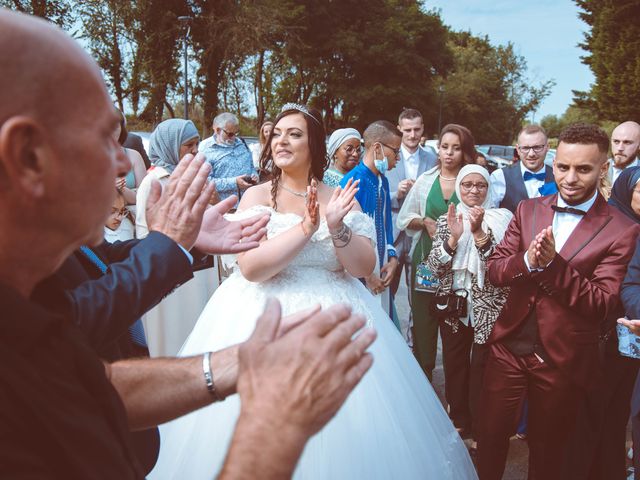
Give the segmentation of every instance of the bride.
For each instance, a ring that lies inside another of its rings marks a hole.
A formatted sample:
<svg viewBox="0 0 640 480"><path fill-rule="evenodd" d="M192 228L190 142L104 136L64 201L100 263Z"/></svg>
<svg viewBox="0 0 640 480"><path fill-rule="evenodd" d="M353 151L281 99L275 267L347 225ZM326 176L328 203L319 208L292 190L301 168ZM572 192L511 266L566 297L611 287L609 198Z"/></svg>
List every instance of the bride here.
<svg viewBox="0 0 640 480"><path fill-rule="evenodd" d="M318 303L324 308L337 303L349 303L355 312L362 313L378 332L378 338L370 350L374 357L374 364L333 419L308 442L294 473L296 479L460 479L477 478L466 448L405 342L377 301L356 278L369 276L375 265L374 240L376 236L372 220L362 212L354 198L358 185L347 184L344 189L333 189L321 183L326 164L325 133L319 113L301 105L287 104L280 114L261 158L262 166L273 173L272 182L249 188L240 202L236 220L264 212L271 212L266 239L256 249L240 254L232 260L234 272L213 294L181 351L181 356L218 349L247 340L268 297L278 297L285 316ZM233 396L161 426L161 447L159 459L149 479L208 479L221 469L239 412L239 396ZM278 443L278 431L273 431L273 441Z"/></svg>

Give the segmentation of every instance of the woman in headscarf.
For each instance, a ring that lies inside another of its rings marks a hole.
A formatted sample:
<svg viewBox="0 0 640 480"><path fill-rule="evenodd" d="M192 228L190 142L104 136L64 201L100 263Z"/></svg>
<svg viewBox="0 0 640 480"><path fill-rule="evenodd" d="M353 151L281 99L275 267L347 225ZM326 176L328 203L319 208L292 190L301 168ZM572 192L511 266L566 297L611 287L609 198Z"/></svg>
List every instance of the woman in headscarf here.
<svg viewBox="0 0 640 480"><path fill-rule="evenodd" d="M358 131L352 128L343 128L333 132L329 139L327 147L327 156L331 163L330 168L324 173L323 182L327 185L333 187L338 187L344 175L353 169L359 163L362 150L361 144L362 139Z"/></svg>
<svg viewBox="0 0 640 480"><path fill-rule="evenodd" d="M138 189L136 201L136 238L143 238L147 236L148 232L146 220L146 205L153 180L158 180L163 187L167 183L171 174L181 159L188 154L196 155L198 153L199 133L192 121L180 119L169 119L160 123L152 133L149 142L149 157L152 165Z"/></svg>
<svg viewBox="0 0 640 480"><path fill-rule="evenodd" d="M445 379L445 394L449 407L449 414L455 426L461 431L472 432L487 352L486 342L508 295L508 289L494 287L486 277L486 261L502 238L513 215L508 209L490 209L489 174L484 167L477 165L465 165L458 174L455 183L455 192L460 201L457 206L449 204L447 213L440 216L437 221L433 247L425 260L428 267L440 281L440 294L455 294L466 297L466 312L462 315L439 315Z"/></svg>
<svg viewBox="0 0 640 480"><path fill-rule="evenodd" d="M414 353L427 377L431 380L436 361L438 337L438 321L429 312L433 297L433 292L428 292L420 288L421 281L416 287L416 279L420 280L430 277L429 272L420 272L415 268L429 254L436 231L436 221L440 215L446 213L449 204L457 205L459 201L454 188L456 178L461 168L467 164L474 164L476 158L475 141L468 128L455 124L447 124L441 131L438 142L438 161L436 165L419 176L407 195L397 216L396 225L399 230L403 230L412 238L411 257L413 274L411 280L411 304L413 343ZM416 274L425 273L422 277Z"/></svg>
<svg viewBox="0 0 640 480"><path fill-rule="evenodd" d="M191 330L204 306L218 285L218 273L210 268L194 272L194 278L177 289L144 316L144 322L149 350L152 356L172 356L176 354ZM171 174L181 159L188 154L198 154L199 134L192 121L180 119L169 119L159 124L150 136L149 155L152 165L138 190L137 197L136 238L144 238L149 233L146 221L146 205L153 181L157 179L163 187L168 183Z"/></svg>

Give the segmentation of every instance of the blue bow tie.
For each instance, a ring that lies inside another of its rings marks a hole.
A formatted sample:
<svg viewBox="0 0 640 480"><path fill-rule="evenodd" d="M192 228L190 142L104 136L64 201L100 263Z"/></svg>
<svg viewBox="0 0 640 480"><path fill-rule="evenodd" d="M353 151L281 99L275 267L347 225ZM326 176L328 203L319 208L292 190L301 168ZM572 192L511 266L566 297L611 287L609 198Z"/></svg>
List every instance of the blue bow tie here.
<svg viewBox="0 0 640 480"><path fill-rule="evenodd" d="M525 171L523 177L524 181L527 181L533 179L544 182L546 178L546 173L544 172L534 174L528 171Z"/></svg>

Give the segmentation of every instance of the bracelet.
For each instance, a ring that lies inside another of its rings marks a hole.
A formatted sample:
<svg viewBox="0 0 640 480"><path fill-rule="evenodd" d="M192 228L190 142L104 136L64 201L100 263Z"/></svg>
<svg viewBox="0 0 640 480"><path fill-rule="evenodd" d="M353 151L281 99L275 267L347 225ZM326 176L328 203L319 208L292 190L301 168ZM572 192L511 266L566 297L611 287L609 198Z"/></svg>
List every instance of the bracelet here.
<svg viewBox="0 0 640 480"><path fill-rule="evenodd" d="M203 354L202 363L203 371L206 387L210 394L214 397L214 401L221 401L225 399L220 396L215 386L211 369L210 360L211 352L207 352Z"/></svg>
<svg viewBox="0 0 640 480"><path fill-rule="evenodd" d="M334 234L331 234L333 243L336 248L344 248L349 244L352 237L352 231L347 225L343 223L342 226L338 232Z"/></svg>
<svg viewBox="0 0 640 480"><path fill-rule="evenodd" d="M488 233L485 233L485 235L479 239L474 239L474 244L475 242L476 247L481 247L483 246L489 241L490 237Z"/></svg>

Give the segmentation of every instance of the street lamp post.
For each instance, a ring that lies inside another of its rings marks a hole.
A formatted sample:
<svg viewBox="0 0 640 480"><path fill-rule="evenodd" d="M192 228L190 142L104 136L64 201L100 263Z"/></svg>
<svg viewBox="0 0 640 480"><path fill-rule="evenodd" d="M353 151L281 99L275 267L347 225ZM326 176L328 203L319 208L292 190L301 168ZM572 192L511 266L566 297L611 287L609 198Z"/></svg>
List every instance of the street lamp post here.
<svg viewBox="0 0 640 480"><path fill-rule="evenodd" d="M190 32L190 28L192 17L188 16L179 16L178 19L185 28L185 34L183 40L184 70L184 119L189 119L188 106L188 39Z"/></svg>
<svg viewBox="0 0 640 480"><path fill-rule="evenodd" d="M437 133L439 136L441 131L442 109L443 97L445 90L445 89L444 85L440 85L438 88L439 96L439 106L438 125L438 129Z"/></svg>

